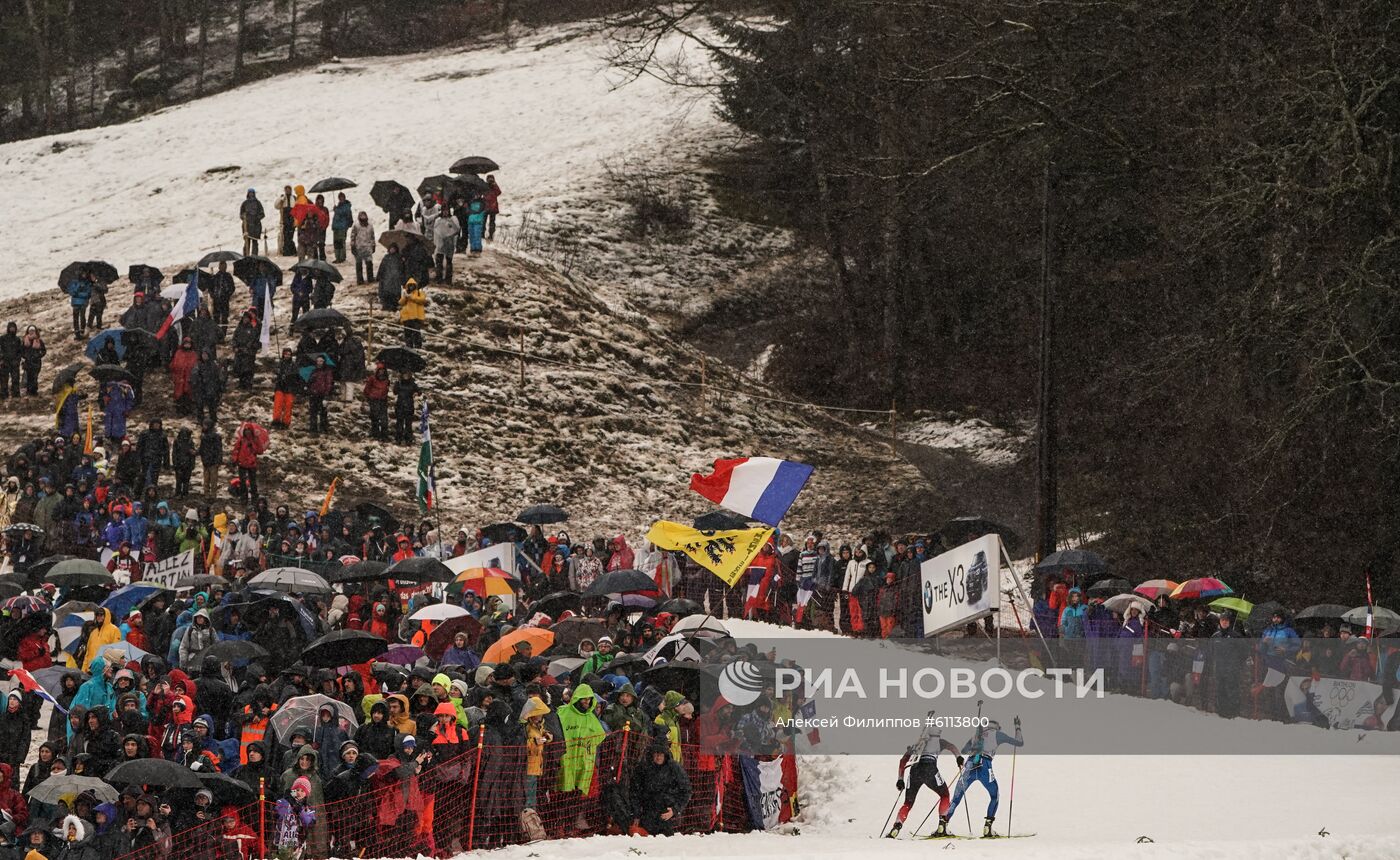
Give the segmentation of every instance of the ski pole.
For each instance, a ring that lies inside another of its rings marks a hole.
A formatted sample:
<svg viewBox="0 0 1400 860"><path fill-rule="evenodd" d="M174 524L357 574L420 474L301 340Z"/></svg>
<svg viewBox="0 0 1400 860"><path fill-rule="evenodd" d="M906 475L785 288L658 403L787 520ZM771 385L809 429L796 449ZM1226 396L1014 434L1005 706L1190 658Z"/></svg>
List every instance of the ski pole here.
<svg viewBox="0 0 1400 860"><path fill-rule="evenodd" d="M981 710L985 700L978 699L977 704L978 709L977 716L977 721L976 736L979 740L976 749L972 751L975 755L980 755L981 749L980 737L983 729L981 723ZM968 805L964 805L965 817L968 829L969 836L973 831L970 819L970 811ZM967 781L967 787L970 787L970 778ZM980 757L977 762L980 766Z"/></svg>
<svg viewBox="0 0 1400 860"><path fill-rule="evenodd" d="M1011 772L1010 792L1008 808L1007 827L1007 836L1010 837L1012 833L1011 828L1011 823L1014 812L1014 792L1017 748L1013 746L1013 760Z"/></svg>
<svg viewBox="0 0 1400 860"><path fill-rule="evenodd" d="M877 835L877 838L882 837L886 834L891 820L900 801L900 797L903 795L902 791L898 792L894 802L888 814L884 825Z"/></svg>

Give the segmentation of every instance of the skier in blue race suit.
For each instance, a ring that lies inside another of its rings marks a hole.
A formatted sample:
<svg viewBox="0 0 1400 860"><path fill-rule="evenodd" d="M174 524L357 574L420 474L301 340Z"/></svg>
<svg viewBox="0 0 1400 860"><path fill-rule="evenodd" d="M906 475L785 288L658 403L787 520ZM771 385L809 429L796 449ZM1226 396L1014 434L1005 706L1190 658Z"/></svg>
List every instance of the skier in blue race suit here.
<svg viewBox="0 0 1400 860"><path fill-rule="evenodd" d="M966 764L958 778L948 810L940 815L938 827L933 836L947 836L947 824L961 801L966 791L974 781L979 782L986 788L989 797L982 837L994 837L992 829L999 802L999 791L993 770L993 755L1002 744L1018 747L1023 746L1020 716L1014 719L1015 737L1001 733L999 722L991 721L964 746L962 752L966 759Z"/></svg>

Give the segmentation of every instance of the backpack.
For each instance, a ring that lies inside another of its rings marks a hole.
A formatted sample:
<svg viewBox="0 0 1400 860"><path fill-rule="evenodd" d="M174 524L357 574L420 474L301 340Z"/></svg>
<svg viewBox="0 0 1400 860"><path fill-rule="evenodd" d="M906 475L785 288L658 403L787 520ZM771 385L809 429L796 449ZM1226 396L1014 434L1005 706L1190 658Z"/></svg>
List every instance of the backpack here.
<svg viewBox="0 0 1400 860"><path fill-rule="evenodd" d="M521 830L528 842L542 841L548 838L538 813L533 809L523 809L520 815Z"/></svg>

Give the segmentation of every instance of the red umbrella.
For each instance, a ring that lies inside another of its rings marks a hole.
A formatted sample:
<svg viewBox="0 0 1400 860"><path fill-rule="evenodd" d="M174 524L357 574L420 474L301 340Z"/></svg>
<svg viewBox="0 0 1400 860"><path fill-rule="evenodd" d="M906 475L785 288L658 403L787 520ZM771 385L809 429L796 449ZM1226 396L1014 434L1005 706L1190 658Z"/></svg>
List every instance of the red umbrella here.
<svg viewBox="0 0 1400 860"><path fill-rule="evenodd" d="M267 430L254 422L246 421L238 428L238 438L243 438L246 429L250 429L253 431L252 442L253 454L262 454L267 450L269 443L269 434Z"/></svg>
<svg viewBox="0 0 1400 860"><path fill-rule="evenodd" d="M474 645L479 639L482 632L481 622L469 615L449 619L438 625L428 637L424 650L433 660L440 660L445 652L451 645L457 632L466 632L468 645Z"/></svg>

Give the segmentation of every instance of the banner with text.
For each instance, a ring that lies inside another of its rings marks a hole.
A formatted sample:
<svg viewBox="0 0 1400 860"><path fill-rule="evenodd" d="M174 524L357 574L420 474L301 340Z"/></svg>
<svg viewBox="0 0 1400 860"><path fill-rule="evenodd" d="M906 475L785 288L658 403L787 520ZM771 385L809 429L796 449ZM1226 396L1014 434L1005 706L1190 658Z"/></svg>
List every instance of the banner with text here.
<svg viewBox="0 0 1400 860"><path fill-rule="evenodd" d="M146 566L142 581L173 587L177 581L195 575L195 550L191 549Z"/></svg>
<svg viewBox="0 0 1400 860"><path fill-rule="evenodd" d="M976 539L923 562L920 569L924 636L930 636L973 622L998 609L1000 596L1000 544L998 535L990 534Z"/></svg>

